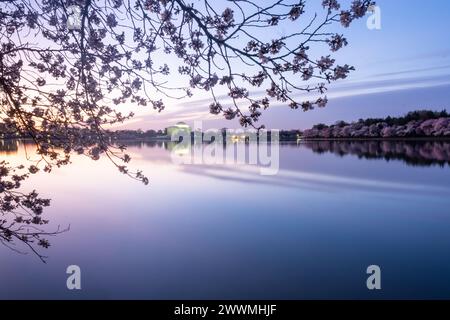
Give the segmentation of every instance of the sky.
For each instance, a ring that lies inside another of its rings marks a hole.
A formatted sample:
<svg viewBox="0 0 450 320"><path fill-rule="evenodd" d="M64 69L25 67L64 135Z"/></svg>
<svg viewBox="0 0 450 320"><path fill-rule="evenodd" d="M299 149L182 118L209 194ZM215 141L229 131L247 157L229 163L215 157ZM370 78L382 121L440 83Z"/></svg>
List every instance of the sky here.
<svg viewBox="0 0 450 320"><path fill-rule="evenodd" d="M450 0L377 0L377 4L380 9L381 29L372 31L366 26L370 15L351 25L349 29L342 30L349 41L349 46L338 52L338 61L353 65L356 69L348 78L329 86L327 94L329 102L327 107L306 112L299 110L292 110L286 105L274 105L265 112L260 122L270 129L306 129L317 123L333 124L338 120L350 121L370 117L398 116L417 109L450 110L450 37L448 33L450 29ZM194 96L189 99L166 101L167 108L160 113L147 109L135 110L136 117L116 129L162 129L182 120L192 126L200 127L200 121L202 129L217 128L235 128L240 126L236 120L228 121L219 116L214 116L209 113L210 96L195 92ZM306 0L311 8L320 4L320 0ZM225 0L219 0L217 5L223 5ZM341 3L350 3L345 0Z"/></svg>

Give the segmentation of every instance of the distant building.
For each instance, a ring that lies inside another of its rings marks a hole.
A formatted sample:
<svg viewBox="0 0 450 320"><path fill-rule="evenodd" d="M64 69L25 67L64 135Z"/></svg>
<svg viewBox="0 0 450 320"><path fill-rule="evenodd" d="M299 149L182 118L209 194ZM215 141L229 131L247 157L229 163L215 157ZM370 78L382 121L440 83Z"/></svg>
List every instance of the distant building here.
<svg viewBox="0 0 450 320"><path fill-rule="evenodd" d="M178 122L176 125L166 128L167 135L168 137L177 136L182 136L188 134L190 135L191 131L192 131L190 127L190 126L183 122Z"/></svg>

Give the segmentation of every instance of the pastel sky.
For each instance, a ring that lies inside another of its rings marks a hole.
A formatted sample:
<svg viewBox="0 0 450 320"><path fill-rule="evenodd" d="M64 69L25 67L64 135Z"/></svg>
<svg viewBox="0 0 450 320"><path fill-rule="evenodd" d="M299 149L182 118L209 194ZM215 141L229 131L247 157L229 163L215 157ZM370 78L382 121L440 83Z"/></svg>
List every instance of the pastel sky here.
<svg viewBox="0 0 450 320"><path fill-rule="evenodd" d="M283 105L275 105L264 114L260 121L269 128L284 129L305 129L317 123L333 123L340 119L348 121L369 117L380 117L388 115L401 115L409 111L419 109L450 110L450 26L450 0L376 0L381 10L381 30L369 30L366 25L367 19L362 19L343 31L349 41L349 46L340 52L338 62L349 63L357 68L348 79L329 86L328 97L330 102L326 108L305 112L291 109ZM136 112L136 117L117 129L161 129L182 120L193 127L195 121L202 121L203 128L239 127L238 121L225 121L222 117L209 114L209 105L211 101L208 95L200 93L189 99L179 100L165 100L167 107L162 113L141 109ZM320 0L306 0L313 7L320 4Z"/></svg>

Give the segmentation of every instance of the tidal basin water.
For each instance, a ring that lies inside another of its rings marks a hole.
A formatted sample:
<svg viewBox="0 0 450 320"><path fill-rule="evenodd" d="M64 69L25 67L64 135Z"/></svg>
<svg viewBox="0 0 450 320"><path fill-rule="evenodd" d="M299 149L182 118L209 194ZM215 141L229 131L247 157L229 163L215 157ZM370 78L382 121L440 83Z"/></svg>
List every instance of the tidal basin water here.
<svg viewBox="0 0 450 320"><path fill-rule="evenodd" d="M39 173L25 182L24 189L37 189L42 196L52 198L52 205L45 211L45 217L50 220L47 230L70 226L69 231L50 238L51 247L43 252L49 257L45 265L32 253L21 255L0 244L0 299L28 298L85 299L258 299L365 298L372 299L395 298L450 298L450 142L316 142L284 144L280 147L280 169L276 176L261 176L256 167L249 165L177 165L172 162L168 143L130 143L131 167L143 170L151 182L145 186L121 174L106 160L94 162L84 158L74 158L72 165L54 170L51 174ZM0 159L17 164L26 160L23 143L1 141ZM80 292L66 289L66 268L70 265L80 265L82 276ZM382 291L369 291L366 286L366 268L371 265L380 265Z"/></svg>

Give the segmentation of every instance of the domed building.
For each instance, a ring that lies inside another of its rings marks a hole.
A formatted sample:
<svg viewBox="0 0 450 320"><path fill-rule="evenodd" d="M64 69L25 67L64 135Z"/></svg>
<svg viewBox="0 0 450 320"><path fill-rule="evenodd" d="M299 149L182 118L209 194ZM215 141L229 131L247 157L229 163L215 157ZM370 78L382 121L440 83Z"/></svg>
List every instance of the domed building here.
<svg viewBox="0 0 450 320"><path fill-rule="evenodd" d="M191 130L190 126L183 122L178 122L176 125L166 128L167 136L170 137L175 136L173 135L180 136L192 133L191 132Z"/></svg>

